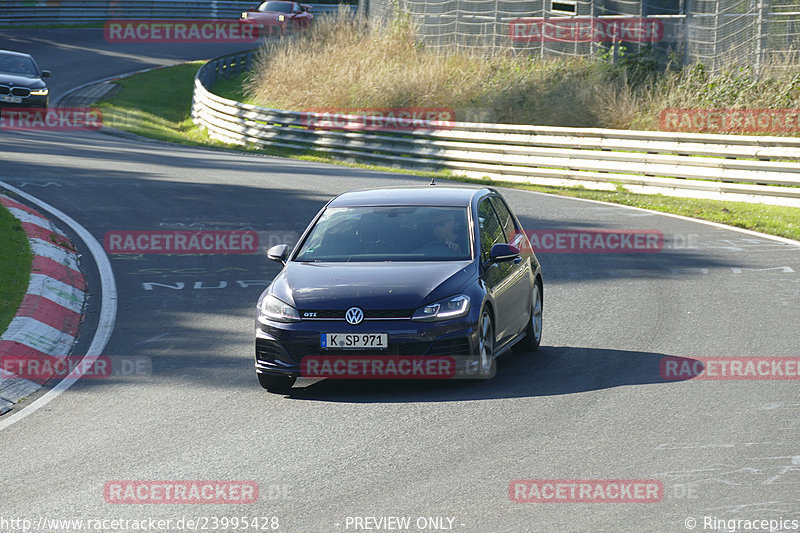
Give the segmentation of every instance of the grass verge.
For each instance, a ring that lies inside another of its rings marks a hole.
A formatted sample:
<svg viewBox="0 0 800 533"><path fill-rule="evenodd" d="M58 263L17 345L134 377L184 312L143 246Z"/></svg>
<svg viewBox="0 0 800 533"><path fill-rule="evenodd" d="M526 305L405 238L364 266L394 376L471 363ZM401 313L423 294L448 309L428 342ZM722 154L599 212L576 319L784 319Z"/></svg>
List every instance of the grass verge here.
<svg viewBox="0 0 800 533"><path fill-rule="evenodd" d="M324 154L302 153L280 149L255 150L232 146L209 139L206 133L191 123L190 112L193 78L199 64L193 63L135 75L121 80L121 91L100 104L104 111L104 118L110 125L147 137L190 145L223 147L244 151L263 153L306 160L332 163L349 166L452 180L530 190L566 196L598 200L682 215L721 223L774 235L800 240L800 208L796 208L734 202L679 198L660 195L647 195L613 191L599 191L577 188L552 187L458 177L448 172L424 172L403 170L364 164L344 163ZM234 96L233 80L227 80L222 92L215 84L214 91ZM116 121L115 116L125 120Z"/></svg>
<svg viewBox="0 0 800 533"><path fill-rule="evenodd" d="M119 88L112 97L99 103L103 113L104 124L150 138L176 143L192 145L223 145L209 138L204 129L198 127L191 121L191 109L193 78L203 62L192 62L167 68L153 70L122 79L117 82Z"/></svg>
<svg viewBox="0 0 800 533"><path fill-rule="evenodd" d="M248 73L244 73L228 78L221 78L214 84L213 89L214 94L233 100L244 103L248 103L257 105L246 93L244 86L248 79Z"/></svg>
<svg viewBox="0 0 800 533"><path fill-rule="evenodd" d="M19 222L4 206L0 205L0 259L0 334L4 332L15 315L27 289L32 265L32 256L26 233Z"/></svg>

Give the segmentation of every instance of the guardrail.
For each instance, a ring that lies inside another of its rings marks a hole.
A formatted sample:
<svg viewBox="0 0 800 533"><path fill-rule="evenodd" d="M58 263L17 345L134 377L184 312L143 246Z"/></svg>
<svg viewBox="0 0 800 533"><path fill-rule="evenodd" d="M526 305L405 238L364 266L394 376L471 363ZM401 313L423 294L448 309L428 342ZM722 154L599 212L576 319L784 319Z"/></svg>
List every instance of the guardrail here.
<svg viewBox="0 0 800 533"><path fill-rule="evenodd" d="M207 0L203 1L193 0L65 0L49 2L37 2L26 0L0 0L0 26L48 24L68 24L101 23L107 20L192 19L237 20L242 12L260 4L260 0ZM312 14L323 15L334 13L338 10L338 4L309 4L312 8ZM350 5L351 10L356 11L357 5Z"/></svg>
<svg viewBox="0 0 800 533"><path fill-rule="evenodd" d="M307 126L314 114L266 108L237 102L211 93L209 89L218 77L234 75L250 68L256 51L219 57L207 63L197 72L193 94L192 117L195 122L207 128L211 137L233 144L284 148L333 154L338 157L385 165L422 169L448 169L470 176L553 185L582 185L590 188L611 189L621 186L633 192L658 193L675 196L713 198L795 206L800 207L800 138L614 130L456 122L448 124L427 121L424 128L411 131L382 130L358 131L322 129Z"/></svg>

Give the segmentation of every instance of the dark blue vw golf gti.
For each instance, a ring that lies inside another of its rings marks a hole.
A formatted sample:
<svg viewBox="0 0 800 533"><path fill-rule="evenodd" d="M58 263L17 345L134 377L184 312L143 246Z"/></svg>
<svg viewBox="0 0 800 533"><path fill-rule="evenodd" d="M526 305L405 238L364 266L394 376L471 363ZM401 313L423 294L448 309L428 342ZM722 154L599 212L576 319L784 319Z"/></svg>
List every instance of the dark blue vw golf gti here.
<svg viewBox="0 0 800 533"><path fill-rule="evenodd" d="M301 373L302 358L326 356L350 357L385 356L453 357L462 362L475 377L490 378L495 374L495 358L515 345L530 352L539 348L542 331L543 286L540 265L519 222L497 190L438 186L419 188L387 188L353 191L334 197L315 217L291 252L286 244L272 247L266 255L285 266L259 298L257 306L255 367L261 385L272 392L287 393Z"/></svg>

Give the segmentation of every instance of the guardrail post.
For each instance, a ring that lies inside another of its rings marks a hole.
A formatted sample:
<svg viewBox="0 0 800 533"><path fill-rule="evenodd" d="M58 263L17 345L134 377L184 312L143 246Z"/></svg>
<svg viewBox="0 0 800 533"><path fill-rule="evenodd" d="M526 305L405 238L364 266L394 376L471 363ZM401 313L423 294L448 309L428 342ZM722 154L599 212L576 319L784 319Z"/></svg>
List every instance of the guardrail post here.
<svg viewBox="0 0 800 533"><path fill-rule="evenodd" d="M762 64L762 55L767 47L765 47L766 33L765 26L766 28L765 18L768 12L766 6L768 2L765 0L758 0L756 8L757 10L756 29L755 34L755 69L754 67L755 76L760 77Z"/></svg>

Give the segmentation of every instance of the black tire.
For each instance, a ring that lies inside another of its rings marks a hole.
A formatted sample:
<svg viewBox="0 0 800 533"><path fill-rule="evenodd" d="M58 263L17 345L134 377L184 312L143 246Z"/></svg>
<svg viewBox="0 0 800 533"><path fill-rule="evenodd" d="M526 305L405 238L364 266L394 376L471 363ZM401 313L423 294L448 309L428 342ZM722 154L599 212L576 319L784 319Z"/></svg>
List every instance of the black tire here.
<svg viewBox="0 0 800 533"><path fill-rule="evenodd" d="M295 382L296 378L287 376L261 373L257 373L258 379L261 386L269 392L279 394L288 394Z"/></svg>
<svg viewBox="0 0 800 533"><path fill-rule="evenodd" d="M490 379L494 377L496 373L496 360L494 356L495 340L496 342L492 316L488 309L484 308L481 314L481 318L479 324L479 344L477 358L477 369L476 376L480 379Z"/></svg>
<svg viewBox="0 0 800 533"><path fill-rule="evenodd" d="M541 280L537 277L533 290L531 309L531 315L525 331L525 338L517 344L514 348L520 351L537 351L540 345L543 331L543 293Z"/></svg>

